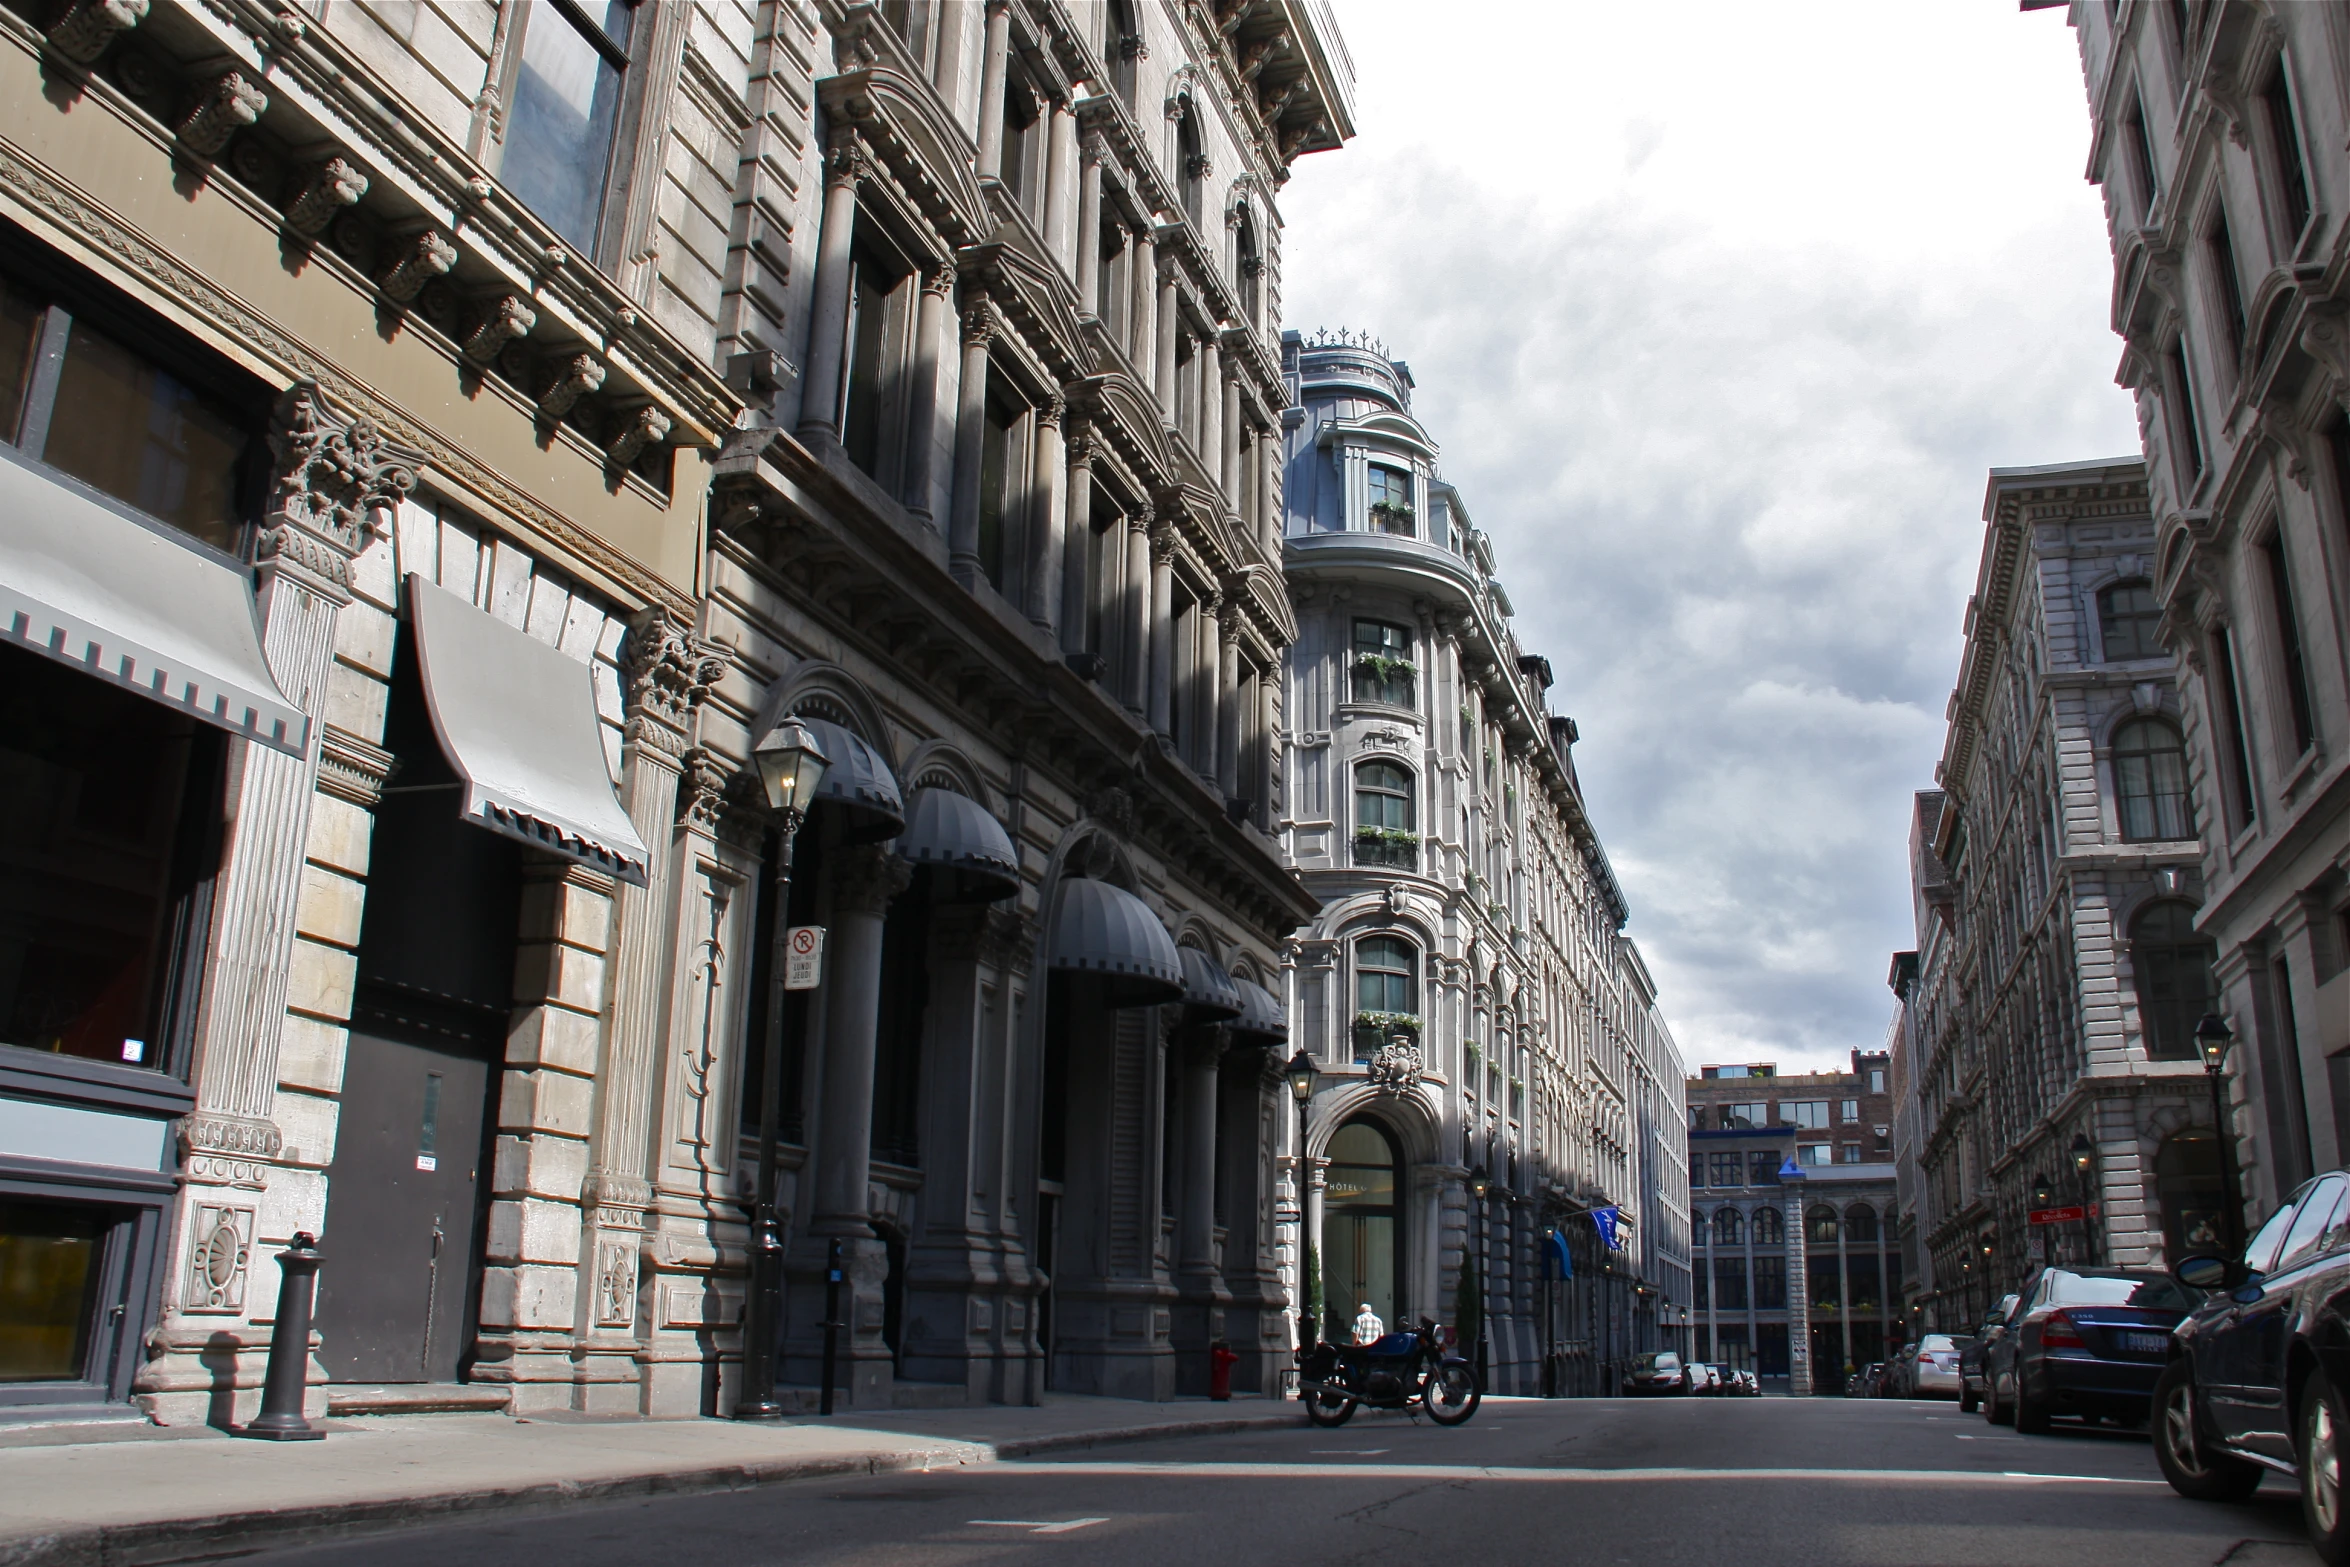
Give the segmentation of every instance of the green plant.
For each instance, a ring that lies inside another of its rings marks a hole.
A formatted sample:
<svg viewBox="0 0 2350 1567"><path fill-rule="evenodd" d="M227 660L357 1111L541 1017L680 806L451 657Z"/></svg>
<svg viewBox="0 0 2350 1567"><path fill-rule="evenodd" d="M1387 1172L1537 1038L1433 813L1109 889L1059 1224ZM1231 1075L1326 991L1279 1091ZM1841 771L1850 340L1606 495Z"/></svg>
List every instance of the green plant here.
<svg viewBox="0 0 2350 1567"><path fill-rule="evenodd" d="M1386 500L1373 503L1370 508L1371 515L1377 519L1408 524L1415 520L1416 512L1411 503L1404 501Z"/></svg>
<svg viewBox="0 0 2350 1567"><path fill-rule="evenodd" d="M1384 828L1366 825L1356 827L1354 835L1357 842L1372 842L1401 847L1415 847L1422 841L1417 833L1406 829Z"/></svg>
<svg viewBox="0 0 2350 1567"><path fill-rule="evenodd" d="M1400 678L1408 679L1416 674L1416 667L1411 660L1370 652L1358 652L1353 665L1357 670L1369 673L1383 685Z"/></svg>
<svg viewBox="0 0 2350 1567"><path fill-rule="evenodd" d="M1354 1022L1357 1029L1377 1029L1383 1036L1399 1028L1405 1029L1417 1037L1421 1029L1421 1020L1418 1015L1408 1013L1365 1010L1357 1012Z"/></svg>

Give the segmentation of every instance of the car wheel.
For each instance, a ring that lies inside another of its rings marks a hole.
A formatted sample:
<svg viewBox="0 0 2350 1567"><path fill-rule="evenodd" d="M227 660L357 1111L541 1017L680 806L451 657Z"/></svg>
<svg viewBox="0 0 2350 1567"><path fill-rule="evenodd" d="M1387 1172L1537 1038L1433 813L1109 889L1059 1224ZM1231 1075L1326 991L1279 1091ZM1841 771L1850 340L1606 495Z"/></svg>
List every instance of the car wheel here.
<svg viewBox="0 0 2350 1567"><path fill-rule="evenodd" d="M2350 1445L2350 1417L2330 1381L2322 1372L2312 1371L2303 1382L2299 1406L2297 1461L2303 1517L2319 1559L2333 1567L2350 1564L2350 1511L2343 1491L2344 1447Z"/></svg>
<svg viewBox="0 0 2350 1567"><path fill-rule="evenodd" d="M1960 1413L1971 1414L1978 1411L1981 1401L1978 1395L1971 1390L1962 1387L1958 1401Z"/></svg>
<svg viewBox="0 0 2350 1567"><path fill-rule="evenodd" d="M1993 1425L2006 1425L2012 1423L2013 1416L2012 1408L2002 1396L2002 1388L2009 1380L2005 1378L1995 1378L1988 1384L1984 1408L1986 1420Z"/></svg>
<svg viewBox="0 0 2350 1567"><path fill-rule="evenodd" d="M2258 1487L2262 1472L2259 1466L2216 1450L2204 1441L2200 1425L2200 1404L2190 1360L2174 1360L2163 1372L2153 1393L2153 1443L2161 1472L2176 1493L2197 1501L2233 1502L2247 1499Z"/></svg>
<svg viewBox="0 0 2350 1567"><path fill-rule="evenodd" d="M2022 1380L2019 1372L2014 1379L2012 1421L2015 1429L2021 1434L2044 1434L2049 1430L2050 1416L2047 1404L2031 1395Z"/></svg>

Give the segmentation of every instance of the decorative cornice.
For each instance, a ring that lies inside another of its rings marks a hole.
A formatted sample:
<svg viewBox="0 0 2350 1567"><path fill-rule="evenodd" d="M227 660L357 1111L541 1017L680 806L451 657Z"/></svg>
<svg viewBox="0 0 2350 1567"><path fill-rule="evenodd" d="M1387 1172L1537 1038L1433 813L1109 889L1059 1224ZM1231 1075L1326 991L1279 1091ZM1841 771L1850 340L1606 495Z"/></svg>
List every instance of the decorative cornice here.
<svg viewBox="0 0 2350 1567"><path fill-rule="evenodd" d="M389 443L372 420L362 417L346 421L330 407L315 380L298 380L280 398L268 440L277 464L270 500L256 548L257 564L295 564L347 595L351 561L386 531L383 519L416 484L421 454Z"/></svg>

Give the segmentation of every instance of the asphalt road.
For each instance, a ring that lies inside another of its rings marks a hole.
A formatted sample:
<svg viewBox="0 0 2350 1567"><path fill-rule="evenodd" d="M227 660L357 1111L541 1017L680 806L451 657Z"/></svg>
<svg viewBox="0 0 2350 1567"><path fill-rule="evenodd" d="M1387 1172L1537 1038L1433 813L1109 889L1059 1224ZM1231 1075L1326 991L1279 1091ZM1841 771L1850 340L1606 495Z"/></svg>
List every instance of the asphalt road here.
<svg viewBox="0 0 2350 1567"><path fill-rule="evenodd" d="M1563 1563L1649 1567L1834 1567L1838 1564L1984 1564L2263 1567L2312 1564L2291 1487L2276 1476L2246 1505L2189 1503L2162 1484L2144 1435L2078 1427L2026 1438L1938 1402L1668 1399L1487 1402L1469 1426L1448 1431L1404 1416L1361 1413L1335 1433L1306 1428L1113 1447L1071 1457L600 1506L484 1524L425 1529L242 1558L280 1567L626 1567L677 1561L747 1567L808 1563L912 1567L1034 1562L1196 1567Z"/></svg>

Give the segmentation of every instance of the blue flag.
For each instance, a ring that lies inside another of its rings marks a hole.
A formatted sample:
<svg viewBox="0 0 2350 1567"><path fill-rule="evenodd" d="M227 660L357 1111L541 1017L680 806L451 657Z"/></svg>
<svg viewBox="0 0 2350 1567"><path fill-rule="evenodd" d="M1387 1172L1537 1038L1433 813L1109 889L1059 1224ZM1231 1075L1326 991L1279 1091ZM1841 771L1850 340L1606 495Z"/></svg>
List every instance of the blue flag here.
<svg viewBox="0 0 2350 1567"><path fill-rule="evenodd" d="M1620 1209L1614 1205L1591 1210L1591 1216L1603 1242L1611 1251L1620 1251L1623 1245L1620 1230Z"/></svg>
<svg viewBox="0 0 2350 1567"><path fill-rule="evenodd" d="M1551 1229L1548 1236L1560 1270L1559 1275L1562 1279L1573 1279L1574 1273L1568 1247L1563 1231L1556 1229Z"/></svg>

